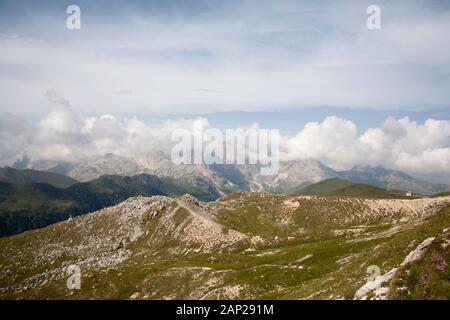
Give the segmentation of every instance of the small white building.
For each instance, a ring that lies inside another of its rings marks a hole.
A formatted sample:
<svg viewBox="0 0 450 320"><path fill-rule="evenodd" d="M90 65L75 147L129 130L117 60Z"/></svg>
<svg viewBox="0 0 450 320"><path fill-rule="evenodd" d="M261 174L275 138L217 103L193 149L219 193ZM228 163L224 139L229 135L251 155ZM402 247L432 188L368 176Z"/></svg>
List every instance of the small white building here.
<svg viewBox="0 0 450 320"><path fill-rule="evenodd" d="M410 191L409 190L406 194L406 196L410 197L411 195L412 197L412 192Z"/></svg>

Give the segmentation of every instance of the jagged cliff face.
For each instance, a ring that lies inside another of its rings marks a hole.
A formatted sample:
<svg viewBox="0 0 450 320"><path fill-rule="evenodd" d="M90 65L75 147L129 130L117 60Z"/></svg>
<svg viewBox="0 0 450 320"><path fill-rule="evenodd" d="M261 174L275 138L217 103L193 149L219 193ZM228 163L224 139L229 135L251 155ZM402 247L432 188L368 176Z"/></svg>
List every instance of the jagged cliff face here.
<svg viewBox="0 0 450 320"><path fill-rule="evenodd" d="M92 158L85 162L78 164L65 173L79 181L89 181L104 175L112 175L131 176L143 173L148 173L148 170L132 159L112 154L105 154L107 155Z"/></svg>
<svg viewBox="0 0 450 320"><path fill-rule="evenodd" d="M94 161L78 165L66 174L82 181L89 180L103 174L112 174L115 167L124 169L115 174L130 175L146 172L162 177L169 177L192 185L210 189L221 196L237 191L268 191L280 193L291 190L303 182L317 182L337 175L334 171L315 160L302 160L287 162L281 162L278 174L269 176L260 176L260 165L176 165L166 156L159 154L159 156L147 157L146 161L135 162L127 158L119 157L112 159L99 158Z"/></svg>
<svg viewBox="0 0 450 320"><path fill-rule="evenodd" d="M168 177L180 182L207 190L218 197L237 191L264 191L280 193L287 192L304 182L317 182L329 178L338 176L336 172L316 160L300 160L285 162L281 162L278 174L269 176L260 176L260 165L175 165L168 156L158 152L148 154L144 157L135 159L109 154L89 159L83 162L74 164L58 163L47 161L28 161L25 167L33 169L51 171L64 174L80 181L89 181L104 175L116 175L131 176L143 173L153 174L159 177Z"/></svg>
<svg viewBox="0 0 450 320"><path fill-rule="evenodd" d="M368 266L377 265L383 274L396 267L425 239L433 237L439 240L438 246L449 241L450 213L450 197L407 200L384 200L306 196L297 197L279 196L262 193L237 193L213 202L203 203L188 195L176 199L162 196L131 198L120 204L38 230L0 239L0 298L123 298L158 299L269 298L351 299L366 282ZM66 287L67 269L71 265L79 266L81 273L81 290L71 290ZM400 294L395 286L400 280L396 278L392 282L392 294ZM438 252L444 259L448 259L448 248ZM449 270L436 271L439 280ZM437 286L446 284L437 280Z"/></svg>
<svg viewBox="0 0 450 320"><path fill-rule="evenodd" d="M316 160L311 159L280 162L279 171L276 175L264 176L260 174L261 169L261 165L176 165L171 161L169 157L161 153L151 153L144 159L140 159L140 163L148 168L154 175L165 177L170 177L180 181L185 181L192 184L197 184L210 185L213 189L217 190L219 194L224 195L236 191L264 191L282 193L290 190L298 186L303 182L317 182L332 177L336 177L337 173Z"/></svg>

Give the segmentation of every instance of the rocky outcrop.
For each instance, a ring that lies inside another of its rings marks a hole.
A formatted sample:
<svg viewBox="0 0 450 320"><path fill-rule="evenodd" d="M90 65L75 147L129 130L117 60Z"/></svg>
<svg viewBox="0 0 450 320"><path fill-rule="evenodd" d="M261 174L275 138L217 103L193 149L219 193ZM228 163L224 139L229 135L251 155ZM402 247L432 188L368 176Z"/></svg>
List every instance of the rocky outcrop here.
<svg viewBox="0 0 450 320"><path fill-rule="evenodd" d="M432 237L425 240L406 256L404 260L399 267L392 269L388 272L382 275L378 276L373 280L368 282L356 291L354 299L359 300L365 300L371 295L372 295L371 299L376 299L381 300L387 298L389 291L389 284L394 277L400 266L403 267L420 259L423 256L425 249L431 245L435 238Z"/></svg>

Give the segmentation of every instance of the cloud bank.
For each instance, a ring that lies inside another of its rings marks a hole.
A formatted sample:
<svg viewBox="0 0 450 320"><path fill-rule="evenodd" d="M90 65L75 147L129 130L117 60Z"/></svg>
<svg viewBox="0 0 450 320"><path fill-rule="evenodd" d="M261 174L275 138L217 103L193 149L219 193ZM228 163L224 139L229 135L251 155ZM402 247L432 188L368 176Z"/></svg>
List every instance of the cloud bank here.
<svg viewBox="0 0 450 320"><path fill-rule="evenodd" d="M201 118L170 120L150 123L142 121L135 117L121 118L111 115L88 117L76 112L68 105L64 105L64 100L56 99L60 105L54 105L50 113L34 125L15 115L6 115L0 118L0 164L9 165L24 153L33 159L61 160L75 162L94 156L112 153L129 157L140 158L150 151L160 150L169 155L174 142L170 141L171 133L176 129L182 128L192 132L198 132L212 127L206 118ZM281 160L290 160L311 158L320 160L338 170L348 168L354 165L381 165L414 173L450 173L450 121L429 119L422 123L415 122L406 117L400 119L388 118L376 128L371 128L360 134L354 122L331 115L320 122L309 122L296 135L282 136L280 142ZM258 127L258 123L251 126Z"/></svg>
<svg viewBox="0 0 450 320"><path fill-rule="evenodd" d="M343 169L353 165L381 165L410 172L450 172L450 121L429 119L422 124L412 121L407 117L399 119L388 117L379 127L369 129L362 133L358 134L356 125L350 121L336 117L327 117L321 123L313 122L306 124L302 131L293 137L285 139L285 158L292 159L305 157L319 159L337 169Z"/></svg>

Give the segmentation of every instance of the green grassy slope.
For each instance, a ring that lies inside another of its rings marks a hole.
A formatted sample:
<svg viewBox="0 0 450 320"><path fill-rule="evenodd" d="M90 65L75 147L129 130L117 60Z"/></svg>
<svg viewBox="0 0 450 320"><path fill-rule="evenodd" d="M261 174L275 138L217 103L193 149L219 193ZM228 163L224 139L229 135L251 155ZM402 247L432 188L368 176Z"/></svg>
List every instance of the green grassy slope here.
<svg viewBox="0 0 450 320"><path fill-rule="evenodd" d="M438 193L431 196L435 198L437 197L450 196L450 192L444 192L442 193Z"/></svg>
<svg viewBox="0 0 450 320"><path fill-rule="evenodd" d="M294 195L314 195L327 196L350 197L368 198L377 199L403 199L412 198L406 196L406 192L397 190L389 190L366 184L354 183L348 180L337 178L332 178L320 182L303 187L291 194Z"/></svg>
<svg viewBox="0 0 450 320"><path fill-rule="evenodd" d="M307 181L303 182L301 184L285 193L283 194L290 194L295 195L300 194L301 191L307 187L313 184L315 184L314 183Z"/></svg>
<svg viewBox="0 0 450 320"><path fill-rule="evenodd" d="M314 184L308 185L293 193L293 195L320 195L328 193L342 188L347 187L353 184L351 181L343 179L337 178L330 178L332 179L327 179Z"/></svg>
<svg viewBox="0 0 450 320"><path fill-rule="evenodd" d="M59 188L66 188L79 182L72 178L59 174L50 172L33 170L29 169L19 170L8 167L0 168L0 182L22 185L36 183L46 183Z"/></svg>
<svg viewBox="0 0 450 320"><path fill-rule="evenodd" d="M377 265L383 273L395 267L423 240L430 237L437 237L436 247L419 262L406 286L419 286L408 296L396 295L400 284L392 283L392 297L403 299L413 297L450 299L447 272L434 275L432 255L437 253L448 260L450 252L437 248L450 240L447 230L450 226L450 206L447 200L420 199L411 201L425 201L428 213L408 212L414 202L395 212L375 211L369 207L372 202L385 200L341 199L324 197L304 198L243 193L202 205L223 227L223 233L231 235L233 229L243 232L248 238L247 242L228 250L219 249L207 250L197 243L183 240L182 233L192 230L188 222L191 216L188 210L171 205L152 218L145 214L138 224L133 224L125 211L92 214L19 235L0 239L0 262L4 271L0 276L0 298L127 299L132 296L141 299L215 299L352 299L357 289L366 282L368 266ZM80 290L69 290L66 286L67 275L63 267L72 263L81 265L82 283ZM110 246L106 251L91 253L107 262L126 253L126 258L113 265L96 264L88 252L81 249L90 244L93 238L93 247ZM427 296L419 296L414 292L424 290L413 278L428 273L433 285L427 285ZM134 242L120 234L125 227L131 230L138 226L145 230ZM124 240L122 246L113 245L119 238ZM119 224L122 215L130 225ZM168 227L168 232L160 232Z"/></svg>
<svg viewBox="0 0 450 320"><path fill-rule="evenodd" d="M352 185L332 191L323 193L324 195L344 197L358 197L363 198L386 199L403 199L416 198L414 197L408 197L405 192L396 190L389 190L365 184L352 184Z"/></svg>

